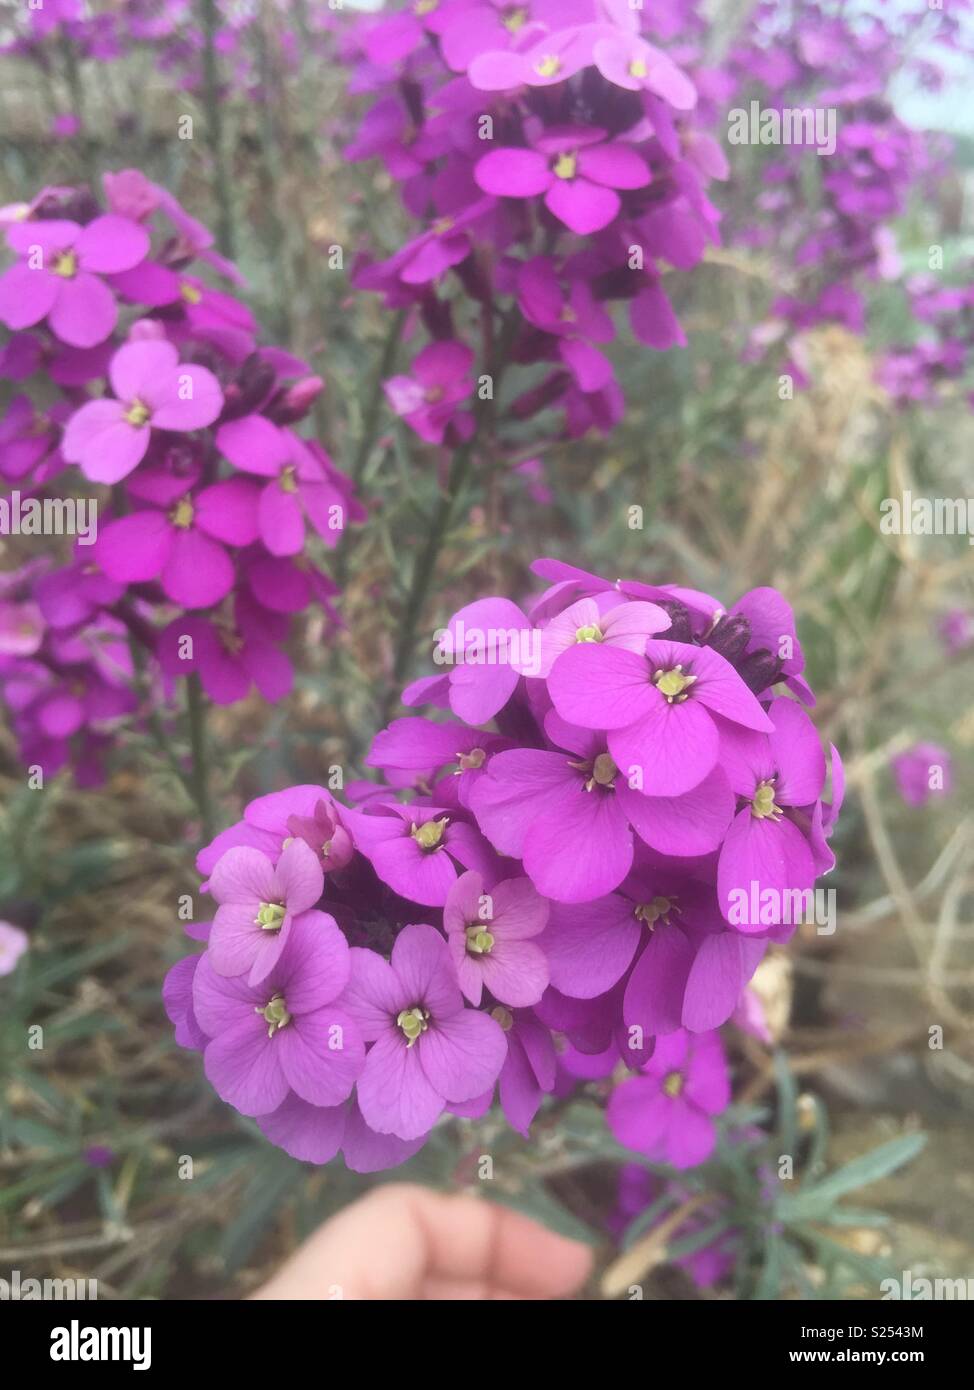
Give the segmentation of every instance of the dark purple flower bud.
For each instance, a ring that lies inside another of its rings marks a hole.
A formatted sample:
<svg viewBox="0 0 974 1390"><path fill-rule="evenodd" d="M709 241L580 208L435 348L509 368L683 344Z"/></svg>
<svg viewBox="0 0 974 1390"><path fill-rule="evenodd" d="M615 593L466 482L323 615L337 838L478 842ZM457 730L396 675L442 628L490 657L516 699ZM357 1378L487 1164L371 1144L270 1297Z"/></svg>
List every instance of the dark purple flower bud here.
<svg viewBox="0 0 974 1390"><path fill-rule="evenodd" d="M658 606L664 610L671 618L671 627L658 635L667 640L688 643L693 641L692 625L689 610L680 602L676 600L655 600Z"/></svg>
<svg viewBox="0 0 974 1390"><path fill-rule="evenodd" d="M782 660L766 649L760 649L749 654L736 664L738 672L746 684L755 694L759 694L775 683L779 678L782 667Z"/></svg>
<svg viewBox="0 0 974 1390"><path fill-rule="evenodd" d="M737 615L726 615L719 620L705 643L733 664L742 656L746 649L750 638L750 622L743 614Z"/></svg>
<svg viewBox="0 0 974 1390"><path fill-rule="evenodd" d="M265 400L274 387L275 373L272 365L256 353L252 353L243 363L235 379L227 384L224 390L225 405L222 417L224 421L254 412Z"/></svg>
<svg viewBox="0 0 974 1390"><path fill-rule="evenodd" d="M292 386L275 397L264 413L276 423L283 425L293 423L304 418L324 389L324 380L317 376L310 376L300 380Z"/></svg>

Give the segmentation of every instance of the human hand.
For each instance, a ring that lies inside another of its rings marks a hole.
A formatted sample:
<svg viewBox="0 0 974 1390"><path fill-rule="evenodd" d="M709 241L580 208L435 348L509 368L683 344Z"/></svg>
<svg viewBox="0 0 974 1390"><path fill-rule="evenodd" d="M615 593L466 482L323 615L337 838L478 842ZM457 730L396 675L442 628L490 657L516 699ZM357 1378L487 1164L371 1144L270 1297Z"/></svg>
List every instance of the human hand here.
<svg viewBox="0 0 974 1390"><path fill-rule="evenodd" d="M388 1184L378 1187L324 1224L253 1297L260 1300L554 1300L579 1290L591 1266L591 1253L585 1246L558 1235L509 1208L467 1195L446 1195L411 1184Z"/></svg>

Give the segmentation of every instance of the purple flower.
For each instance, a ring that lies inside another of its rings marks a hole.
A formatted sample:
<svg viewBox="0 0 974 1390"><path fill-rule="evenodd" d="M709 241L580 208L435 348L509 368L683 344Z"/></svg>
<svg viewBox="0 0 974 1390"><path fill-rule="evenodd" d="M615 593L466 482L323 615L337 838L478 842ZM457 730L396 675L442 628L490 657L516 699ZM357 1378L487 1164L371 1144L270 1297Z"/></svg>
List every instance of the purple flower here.
<svg viewBox="0 0 974 1390"><path fill-rule="evenodd" d="M378 1134L367 1126L354 1098L336 1106L324 1107L310 1104L292 1092L275 1112L257 1118L258 1126L270 1141L298 1160L318 1164L328 1163L341 1150L348 1169L360 1173L370 1173L398 1166L422 1148L426 1135L407 1141L392 1135Z"/></svg>
<svg viewBox="0 0 974 1390"><path fill-rule="evenodd" d="M680 642L648 640L644 656L602 644L581 644L564 653L552 670L548 685L555 706L562 717L584 727L608 730L608 749L620 769L641 772L643 790L654 795L676 796L699 785L718 763L722 719L760 731L771 732L773 725L731 664L714 651Z"/></svg>
<svg viewBox="0 0 974 1390"><path fill-rule="evenodd" d="M544 1095L552 1092L555 1086L557 1061L555 1047L549 1030L534 1017L530 1010L512 1011L500 1006L492 1009L492 1016L506 1033L508 1051L498 1082L499 1097L504 1114L511 1126L526 1138Z"/></svg>
<svg viewBox="0 0 974 1390"><path fill-rule="evenodd" d="M229 978L215 972L209 950L201 960L193 980L193 1008L198 1025L209 1039L204 1052L205 1073L221 1097L245 1115L258 1116L275 1112L291 1093L315 1106L334 1106L347 1098L363 1067L364 1051L358 1027L339 1000L348 981L350 965L349 947L332 917L314 910L297 916L275 967L259 986L248 985L242 977Z"/></svg>
<svg viewBox="0 0 974 1390"><path fill-rule="evenodd" d="M490 874L495 867L494 857L475 828L449 808L422 806L381 805L376 814L349 810L342 817L358 849L370 859L379 877L407 900L429 906L443 906L457 877L456 863Z"/></svg>
<svg viewBox="0 0 974 1390"><path fill-rule="evenodd" d="M541 631L541 677L547 677L560 654L578 644L596 643L619 648L642 655L648 638L667 629L671 622L670 616L656 604L641 602L625 603L616 595L609 594L594 598L581 598L550 620Z"/></svg>
<svg viewBox="0 0 974 1390"><path fill-rule="evenodd" d="M43 642L45 626L41 610L35 602L9 602L0 598L0 656L29 657L38 652Z"/></svg>
<svg viewBox="0 0 974 1390"><path fill-rule="evenodd" d="M115 328L117 317L116 301L110 289L98 276L128 270L144 259L149 249L149 238L144 228L129 219L109 214L98 218L83 227L74 222L57 220L30 220L7 228L7 242L21 259L0 277L0 320L13 330L28 328L46 319L52 332L61 341L83 349L105 341Z"/></svg>
<svg viewBox="0 0 974 1390"><path fill-rule="evenodd" d="M337 544L345 525L345 497L327 457L320 458L292 431L280 428L261 415L249 415L222 425L216 435L217 446L235 466L247 472L272 479L262 489L258 506L258 521L261 540L273 556L289 556L301 553L305 545L305 513L309 516L316 531L330 547Z"/></svg>
<svg viewBox="0 0 974 1390"><path fill-rule="evenodd" d="M729 922L742 931L766 931L768 925L797 920L788 916L789 889L802 893L813 886L817 871L807 837L792 817L799 808L811 808L822 794L826 773L825 757L815 726L798 704L781 696L773 701L767 711L775 729L767 736L736 728L726 732L722 752L723 764L735 793L745 801L727 832L719 856L717 884L722 911Z"/></svg>
<svg viewBox="0 0 974 1390"><path fill-rule="evenodd" d="M949 655L955 655L974 644L974 614L965 609L952 609L945 613L938 624L938 632Z"/></svg>
<svg viewBox="0 0 974 1390"><path fill-rule="evenodd" d="M352 949L352 974L345 1000L367 1041L374 1040L358 1083L358 1101L365 1123L376 1132L411 1140L428 1132L448 1102L463 1102L481 1095L498 1078L508 1050L503 1031L490 1015L464 1006L445 939L430 925L409 925L397 936L389 963L372 951Z"/></svg>
<svg viewBox="0 0 974 1390"><path fill-rule="evenodd" d="M552 214L578 235L587 235L607 227L619 213L622 204L617 190L639 189L650 183L650 172L641 155L632 146L619 141L606 141L606 131L591 127L570 127L548 131L537 139L535 148L500 148L487 153L478 162L473 173L479 187L486 193L507 197L522 198L544 195L544 203Z"/></svg>
<svg viewBox="0 0 974 1390"><path fill-rule="evenodd" d="M722 1112L730 1102L729 1079L724 1052L717 1033L691 1034L679 1032L658 1039L653 1056L637 1076L623 1081L612 1094L606 1112L607 1123L618 1141L629 1148L679 1169L691 1168L707 1160L716 1144L716 1131L712 1117Z"/></svg>
<svg viewBox="0 0 974 1390"><path fill-rule="evenodd" d="M519 1008L538 1002L549 982L547 958L533 939L543 931L548 917L548 905L525 877L496 882L487 893L482 875L472 870L460 876L449 890L442 918L461 991L472 1004L479 1007L485 989L500 1003Z"/></svg>
<svg viewBox="0 0 974 1390"><path fill-rule="evenodd" d="M29 941L27 934L20 927L5 921L0 921L0 976L11 974L16 967L21 957L28 949Z"/></svg>
<svg viewBox="0 0 974 1390"><path fill-rule="evenodd" d="M654 93L678 110L690 110L696 105L697 95L694 85L668 55L634 34L619 33L600 38L594 44L592 54L594 64L606 79L616 85L633 91L644 90Z"/></svg>
<svg viewBox="0 0 974 1390"><path fill-rule="evenodd" d="M679 796L648 796L630 786L606 746L605 737L569 725L550 714L544 724L552 741L567 752L527 748L500 752L489 758L485 774L471 790L469 804L485 834L498 851L523 860L525 869L540 891L560 902L584 902L612 891L628 874L633 862L633 832L662 853L682 855L704 854L718 847L734 812L733 796L725 775L715 767L690 791ZM571 650L559 657L554 668L571 657Z"/></svg>
<svg viewBox="0 0 974 1390"><path fill-rule="evenodd" d="M892 759L892 766L899 793L906 804L915 807L925 805L931 798L949 795L952 788L952 761L948 750L937 744L920 741Z"/></svg>
<svg viewBox="0 0 974 1390"><path fill-rule="evenodd" d="M324 875L317 855L303 839L294 839L286 844L275 867L261 851L244 846L229 848L215 865L210 880L210 890L219 906L214 919L207 952L215 971L225 976L246 976L251 987L262 983L280 960L296 917L313 907L323 894Z"/></svg>
<svg viewBox="0 0 974 1390"><path fill-rule="evenodd" d="M113 356L108 368L111 385L117 399L90 400L69 418L61 447L67 461L79 464L86 477L95 482L114 483L127 476L146 456L153 430L191 431L214 423L223 408L223 396L217 379L204 367L180 362L178 350L165 339L144 339L128 343Z"/></svg>
<svg viewBox="0 0 974 1390"><path fill-rule="evenodd" d="M461 438L468 436L472 428L472 420L468 413L457 412L457 404L468 397L474 389L470 374L474 359L472 351L463 343L451 340L432 343L421 351L413 361L410 375L392 377L383 384L391 408L409 424L421 438L431 443L442 444L448 425L458 430Z"/></svg>
<svg viewBox="0 0 974 1390"><path fill-rule="evenodd" d="M138 583L158 578L167 597L187 608L204 608L220 601L231 591L235 578L233 565L224 545L250 545L257 537L257 488L242 479L233 478L192 493L187 488L165 508L149 507L109 522L100 533L93 554L108 577L123 584Z"/></svg>
<svg viewBox="0 0 974 1390"><path fill-rule="evenodd" d="M156 650L161 669L167 675L177 678L198 672L205 693L216 704L229 705L245 698L253 686L271 703L285 698L292 690L294 674L290 660L280 645L287 633L287 621L279 614L267 612L239 591L233 603L233 617L222 611L209 618L187 614L176 619L160 634Z"/></svg>

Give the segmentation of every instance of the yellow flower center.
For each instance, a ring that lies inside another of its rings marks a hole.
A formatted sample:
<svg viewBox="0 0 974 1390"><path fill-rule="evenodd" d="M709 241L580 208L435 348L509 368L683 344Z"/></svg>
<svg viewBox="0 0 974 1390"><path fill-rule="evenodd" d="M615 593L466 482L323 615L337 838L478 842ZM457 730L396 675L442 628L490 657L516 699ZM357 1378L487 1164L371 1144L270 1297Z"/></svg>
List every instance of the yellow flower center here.
<svg viewBox="0 0 974 1390"><path fill-rule="evenodd" d="M668 916L673 906L673 900L662 896L656 896L648 903L639 904L635 910L635 917L644 922L652 929L657 921Z"/></svg>
<svg viewBox="0 0 974 1390"><path fill-rule="evenodd" d="M256 1006L255 1011L262 1015L268 1025L268 1036L271 1037L291 1021L291 1016L286 1007L283 997L279 994L275 994L265 1007Z"/></svg>
<svg viewBox="0 0 974 1390"><path fill-rule="evenodd" d="M198 304L202 298L202 293L198 288L187 282L180 283L180 295L186 302L192 305Z"/></svg>
<svg viewBox="0 0 974 1390"><path fill-rule="evenodd" d="M126 422L137 428L143 427L151 417L151 410L140 400L134 399L124 414L124 418Z"/></svg>
<svg viewBox="0 0 974 1390"><path fill-rule="evenodd" d="M397 1024L407 1039L407 1047L411 1047L428 1028L430 1015L428 1011L417 1006L411 1009L401 1011L397 1018Z"/></svg>
<svg viewBox="0 0 974 1390"><path fill-rule="evenodd" d="M589 643L600 642L604 639L600 628L595 624L588 624L580 627L576 629L575 638L576 643Z"/></svg>
<svg viewBox="0 0 974 1390"><path fill-rule="evenodd" d="M438 820L429 821L421 825L412 827L411 834L423 850L431 851L440 846L445 829L449 822L449 817L443 817Z"/></svg>
<svg viewBox="0 0 974 1390"><path fill-rule="evenodd" d="M170 518L174 526L183 529L189 529L193 523L194 515L194 509L192 501L188 498L182 498L170 514Z"/></svg>
<svg viewBox="0 0 974 1390"><path fill-rule="evenodd" d="M684 673L682 665L678 665L666 671L661 670L656 672L653 678L653 682L669 703L681 702L687 698L686 691L696 680L695 676Z"/></svg>
<svg viewBox="0 0 974 1390"><path fill-rule="evenodd" d="M457 755L458 771L475 770L481 769L486 759L486 753L484 749L478 747L473 749L468 753Z"/></svg>
<svg viewBox="0 0 974 1390"><path fill-rule="evenodd" d="M78 268L77 258L74 252L69 250L57 254L52 269L52 273L63 278L72 278L76 275Z"/></svg>
<svg viewBox="0 0 974 1390"><path fill-rule="evenodd" d="M298 487L296 471L293 465L287 465L283 470L279 478L279 484L282 491L286 493L295 493Z"/></svg>
<svg viewBox="0 0 974 1390"><path fill-rule="evenodd" d="M665 1078L663 1084L663 1090L669 1097L676 1098L681 1094L684 1084L684 1077L678 1072L671 1072Z"/></svg>
<svg viewBox="0 0 974 1390"><path fill-rule="evenodd" d="M254 923L266 931L278 931L282 925L285 915L285 909L283 905L278 903L270 903L261 901L259 905L258 912Z"/></svg>
<svg viewBox="0 0 974 1390"><path fill-rule="evenodd" d="M782 813L775 803L775 788L771 782L762 782L757 788L751 802L751 813L756 819L775 818L780 817Z"/></svg>
<svg viewBox="0 0 974 1390"><path fill-rule="evenodd" d="M513 1016L510 1010L501 1005L497 1005L491 1012L491 1016L501 1027L505 1032L509 1031L513 1026Z"/></svg>
<svg viewBox="0 0 974 1390"><path fill-rule="evenodd" d="M421 16L431 13L438 8L439 0L415 0L414 7L414 13Z"/></svg>
<svg viewBox="0 0 974 1390"><path fill-rule="evenodd" d="M517 33L524 25L528 17L525 9L519 7L510 11L502 17L502 22L505 28L511 33Z"/></svg>
<svg viewBox="0 0 974 1390"><path fill-rule="evenodd" d="M489 954L495 943L495 937L480 924L471 924L466 929L466 949L469 954L482 955Z"/></svg>
<svg viewBox="0 0 974 1390"><path fill-rule="evenodd" d="M629 74L633 77L641 79L647 77L647 66L644 60L640 59L634 59L629 66Z"/></svg>
<svg viewBox="0 0 974 1390"><path fill-rule="evenodd" d="M575 178L577 166L577 154L572 152L564 152L559 155L552 168L552 172L560 179L569 180Z"/></svg>
<svg viewBox="0 0 974 1390"><path fill-rule="evenodd" d="M548 77L554 76L561 70L561 59L556 55L546 55L539 60L535 67L535 71L539 76Z"/></svg>

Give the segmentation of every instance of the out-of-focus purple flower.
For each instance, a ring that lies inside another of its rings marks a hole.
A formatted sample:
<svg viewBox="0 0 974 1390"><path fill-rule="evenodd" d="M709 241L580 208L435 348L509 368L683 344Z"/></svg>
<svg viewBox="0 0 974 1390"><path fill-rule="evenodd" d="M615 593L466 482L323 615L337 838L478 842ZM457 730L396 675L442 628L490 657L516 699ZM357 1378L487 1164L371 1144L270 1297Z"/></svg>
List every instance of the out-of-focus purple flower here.
<svg viewBox="0 0 974 1390"><path fill-rule="evenodd" d="M894 757L891 764L900 795L907 804L914 807L925 805L929 800L949 795L952 789L952 760L949 751L936 743L920 742Z"/></svg>

